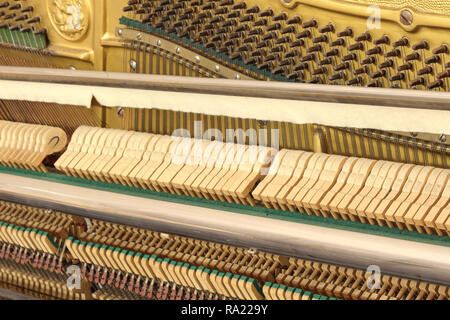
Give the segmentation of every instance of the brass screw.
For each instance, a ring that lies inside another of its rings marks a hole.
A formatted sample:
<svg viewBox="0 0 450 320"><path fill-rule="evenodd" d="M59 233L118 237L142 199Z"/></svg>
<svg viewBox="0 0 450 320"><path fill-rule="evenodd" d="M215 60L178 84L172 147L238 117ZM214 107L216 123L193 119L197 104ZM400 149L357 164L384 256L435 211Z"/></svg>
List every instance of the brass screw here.
<svg viewBox="0 0 450 320"><path fill-rule="evenodd" d="M404 25L411 25L413 22L413 15L411 11L406 9L404 10L402 10L400 14L400 22Z"/></svg>
<svg viewBox="0 0 450 320"><path fill-rule="evenodd" d="M441 134L439 137L440 142L445 143L447 140L447 138L445 134Z"/></svg>

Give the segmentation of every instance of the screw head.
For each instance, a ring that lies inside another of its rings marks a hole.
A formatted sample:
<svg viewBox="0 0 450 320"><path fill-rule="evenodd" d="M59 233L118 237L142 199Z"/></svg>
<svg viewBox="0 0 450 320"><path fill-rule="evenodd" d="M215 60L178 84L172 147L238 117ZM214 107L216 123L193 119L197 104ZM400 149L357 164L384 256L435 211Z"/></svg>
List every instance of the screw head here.
<svg viewBox="0 0 450 320"><path fill-rule="evenodd" d="M416 132L411 132L411 136L413 137L417 137L418 135L418 133Z"/></svg>
<svg viewBox="0 0 450 320"><path fill-rule="evenodd" d="M240 75L238 74L236 74L235 77L235 79L239 80L240 79Z"/></svg>
<svg viewBox="0 0 450 320"><path fill-rule="evenodd" d="M195 62L198 63L200 62L200 57L199 56L195 56Z"/></svg>
<svg viewBox="0 0 450 320"><path fill-rule="evenodd" d="M400 16L400 22L404 25L410 26L413 22L413 14L410 10L406 9L405 9L401 11Z"/></svg>
<svg viewBox="0 0 450 320"><path fill-rule="evenodd" d="M117 115L120 117L123 117L124 111L122 107L118 107L120 108L117 108L116 113L117 111Z"/></svg>
<svg viewBox="0 0 450 320"><path fill-rule="evenodd" d="M178 46L175 51L178 55L179 54L181 50Z"/></svg>
<svg viewBox="0 0 450 320"><path fill-rule="evenodd" d="M118 29L117 31L117 35L121 36L123 33L123 29Z"/></svg>
<svg viewBox="0 0 450 320"><path fill-rule="evenodd" d="M157 42L156 42L158 46L161 46L161 40L157 40Z"/></svg>
<svg viewBox="0 0 450 320"><path fill-rule="evenodd" d="M136 37L139 41L140 40L143 38L143 35L140 33L138 33Z"/></svg>
<svg viewBox="0 0 450 320"><path fill-rule="evenodd" d="M71 65L69 68L69 69L75 71L73 70L77 70L76 67Z"/></svg>
<svg viewBox="0 0 450 320"><path fill-rule="evenodd" d="M131 59L130 59L129 63L130 67L133 71L136 71L137 67L137 64L135 60Z"/></svg>
<svg viewBox="0 0 450 320"><path fill-rule="evenodd" d="M447 140L447 138L445 134L441 134L439 137L439 141L443 143L445 143Z"/></svg>
<svg viewBox="0 0 450 320"><path fill-rule="evenodd" d="M220 66L218 65L215 66L215 71L218 72L220 71Z"/></svg>

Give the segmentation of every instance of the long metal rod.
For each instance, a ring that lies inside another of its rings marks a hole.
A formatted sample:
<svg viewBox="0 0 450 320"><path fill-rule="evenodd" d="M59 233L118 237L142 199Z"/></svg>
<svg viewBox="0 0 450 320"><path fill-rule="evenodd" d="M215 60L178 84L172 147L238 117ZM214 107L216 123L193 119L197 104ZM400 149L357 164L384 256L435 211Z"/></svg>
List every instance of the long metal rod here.
<svg viewBox="0 0 450 320"><path fill-rule="evenodd" d="M383 274L389 274L443 284L450 285L450 248L423 243L384 237L373 235L254 216L143 198L74 186L0 173L0 199L38 207L52 209L75 215L179 235L223 243L246 248L253 248L282 255L303 258L362 269L366 269L370 265L376 265L380 267Z"/></svg>
<svg viewBox="0 0 450 320"><path fill-rule="evenodd" d="M244 80L212 79L126 73L69 70L22 67L14 67L0 66L0 80L8 80L81 85L156 90L163 91L197 93L247 97L327 102L346 103L366 105L398 107L419 109L450 110L450 92L444 92L380 88L376 88L307 84L283 82Z"/></svg>
<svg viewBox="0 0 450 320"><path fill-rule="evenodd" d="M0 297L5 298L9 300L41 300L39 299L29 295L23 294L20 293L15 291L6 289L4 288L0 288Z"/></svg>

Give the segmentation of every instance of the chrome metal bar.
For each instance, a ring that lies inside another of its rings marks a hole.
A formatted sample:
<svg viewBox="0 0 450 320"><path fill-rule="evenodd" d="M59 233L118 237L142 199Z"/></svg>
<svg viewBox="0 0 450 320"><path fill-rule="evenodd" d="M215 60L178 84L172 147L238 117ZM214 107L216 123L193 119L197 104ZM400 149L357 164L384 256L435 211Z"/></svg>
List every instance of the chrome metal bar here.
<svg viewBox="0 0 450 320"><path fill-rule="evenodd" d="M9 300L41 300L39 299L34 297L10 290L2 288L0 288L0 297L5 298Z"/></svg>
<svg viewBox="0 0 450 320"><path fill-rule="evenodd" d="M445 92L379 88L349 87L342 86L307 84L283 82L244 80L213 79L140 74L53 69L0 66L0 80L8 80L81 85L156 90L163 91L196 93L248 97L295 100L327 102L346 103L365 105L397 107L420 109L445 110L450 110L450 92Z"/></svg>
<svg viewBox="0 0 450 320"><path fill-rule="evenodd" d="M248 248L254 248L277 254L308 259L363 269L375 264L381 268L382 273L450 285L450 247L440 246L367 234L260 217L143 198L97 190L0 173L0 199L38 207L52 209L76 215L163 232L212 241Z"/></svg>

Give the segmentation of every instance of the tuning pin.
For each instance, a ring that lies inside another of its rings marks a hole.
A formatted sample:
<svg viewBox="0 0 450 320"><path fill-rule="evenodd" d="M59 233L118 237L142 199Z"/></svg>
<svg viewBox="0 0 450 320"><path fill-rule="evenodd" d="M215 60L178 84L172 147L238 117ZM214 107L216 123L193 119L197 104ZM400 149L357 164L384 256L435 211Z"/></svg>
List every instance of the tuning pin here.
<svg viewBox="0 0 450 320"><path fill-rule="evenodd" d="M401 53L399 49L393 49L393 50L388 52L384 54L384 57L398 57L402 54Z"/></svg>
<svg viewBox="0 0 450 320"><path fill-rule="evenodd" d="M412 46L413 50L428 49L428 43L426 41L422 41Z"/></svg>
<svg viewBox="0 0 450 320"><path fill-rule="evenodd" d="M372 82L371 81L368 85L367 83L367 87L382 87L381 83L379 83L381 82L377 80Z"/></svg>
<svg viewBox="0 0 450 320"><path fill-rule="evenodd" d="M390 59L386 61L381 63L379 66L381 69L393 67L394 65L394 61L391 59Z"/></svg>
<svg viewBox="0 0 450 320"><path fill-rule="evenodd" d="M304 46L305 43L304 40L301 39L291 42L289 46L291 47L291 48Z"/></svg>
<svg viewBox="0 0 450 320"><path fill-rule="evenodd" d="M395 48L402 46L408 46L409 44L409 40L405 37L397 41L392 44L394 48Z"/></svg>
<svg viewBox="0 0 450 320"><path fill-rule="evenodd" d="M27 23L30 24L38 23L40 22L40 18L41 17L37 16L33 18L28 20Z"/></svg>
<svg viewBox="0 0 450 320"><path fill-rule="evenodd" d="M440 87L444 87L444 81L442 80L437 80L433 82L427 86L429 90L430 89L434 89Z"/></svg>
<svg viewBox="0 0 450 320"><path fill-rule="evenodd" d="M324 54L325 58L326 57L338 56L339 54L339 50L337 49L333 49L329 51Z"/></svg>
<svg viewBox="0 0 450 320"><path fill-rule="evenodd" d="M266 69L268 70L273 69L274 66L272 62L268 61L269 62L265 62L261 64L260 64L258 68L262 70L266 70Z"/></svg>
<svg viewBox="0 0 450 320"><path fill-rule="evenodd" d="M275 47L274 47L270 49L270 51L271 53L284 52L285 48L284 46L280 45Z"/></svg>
<svg viewBox="0 0 450 320"><path fill-rule="evenodd" d="M219 6L230 6L234 4L234 1L232 0L221 0L223 1L219 2Z"/></svg>
<svg viewBox="0 0 450 320"><path fill-rule="evenodd" d="M274 31L263 35L261 38L263 41L268 40L274 39L277 38L277 33Z"/></svg>
<svg viewBox="0 0 450 320"><path fill-rule="evenodd" d="M222 27L231 27L236 25L237 24L236 20L230 19L228 20L227 20L222 23Z"/></svg>
<svg viewBox="0 0 450 320"><path fill-rule="evenodd" d="M237 53L233 53L230 57L231 60L235 60L238 59L243 60L243 54L239 52L235 52Z"/></svg>
<svg viewBox="0 0 450 320"><path fill-rule="evenodd" d="M291 26L286 27L281 30L280 33L283 34L295 33L296 31L295 27L291 25Z"/></svg>
<svg viewBox="0 0 450 320"><path fill-rule="evenodd" d="M362 42L357 42L357 43L350 45L348 48L349 51L363 50L364 48L364 44L363 46Z"/></svg>
<svg viewBox="0 0 450 320"><path fill-rule="evenodd" d="M302 26L304 28L309 28L317 26L317 21L314 19L312 19L308 21L303 23Z"/></svg>
<svg viewBox="0 0 450 320"><path fill-rule="evenodd" d="M12 5L9 7L9 10L18 10L22 8L21 4L19 2L18 4Z"/></svg>
<svg viewBox="0 0 450 320"><path fill-rule="evenodd" d="M381 47L377 46L378 47L375 47L366 51L366 54L369 55L374 55L382 53L382 51Z"/></svg>
<svg viewBox="0 0 450 320"><path fill-rule="evenodd" d="M296 33L296 38L299 39L306 38L311 36L311 31L309 30L305 30L301 32L297 34Z"/></svg>
<svg viewBox="0 0 450 320"><path fill-rule="evenodd" d="M130 5L132 6L127 6L123 8L123 12L129 12L134 11L138 8L136 6Z"/></svg>
<svg viewBox="0 0 450 320"><path fill-rule="evenodd" d="M300 56L300 52L298 50L294 49L295 50L291 50L290 52L285 53L283 57L286 59L289 58L293 57Z"/></svg>
<svg viewBox="0 0 450 320"><path fill-rule="evenodd" d="M277 65L281 67L282 66L294 65L295 64L295 60L291 58L290 58L283 60Z"/></svg>
<svg viewBox="0 0 450 320"><path fill-rule="evenodd" d="M246 14L255 14L259 12L260 10L258 6L254 6L246 10L245 11Z"/></svg>
<svg viewBox="0 0 450 320"><path fill-rule="evenodd" d="M357 77L355 78L354 78L346 82L348 83L345 84L349 85L353 85L362 84L363 82L363 78L361 77Z"/></svg>
<svg viewBox="0 0 450 320"><path fill-rule="evenodd" d="M5 8L9 7L10 3L9 5L9 2L2 2L4 3L0 3L0 8Z"/></svg>
<svg viewBox="0 0 450 320"><path fill-rule="evenodd" d="M405 57L405 60L406 62L414 60L419 60L420 58L420 54L416 52L415 52L411 54L410 54Z"/></svg>
<svg viewBox="0 0 450 320"><path fill-rule="evenodd" d="M258 41L258 38L255 36L252 36L248 37L242 40L244 41L241 42L246 43L254 43Z"/></svg>
<svg viewBox="0 0 450 320"><path fill-rule="evenodd" d="M283 12L283 13L277 15L272 18L273 21L278 21L287 20L288 17L286 13Z"/></svg>
<svg viewBox="0 0 450 320"><path fill-rule="evenodd" d="M260 63L259 59L256 58L258 57L253 57L249 58L250 59L244 61L244 64L247 65L259 64Z"/></svg>
<svg viewBox="0 0 450 320"><path fill-rule="evenodd" d="M316 60L316 56L313 52L313 54L310 54L302 57L301 60L303 62L313 61Z"/></svg>
<svg viewBox="0 0 450 320"><path fill-rule="evenodd" d="M272 72L274 75L285 74L286 72L286 68L280 67L276 69Z"/></svg>
<svg viewBox="0 0 450 320"><path fill-rule="evenodd" d="M351 53L347 55L343 57L342 56L342 61L352 61L352 60L356 61L357 59L357 55L355 53Z"/></svg>
<svg viewBox="0 0 450 320"><path fill-rule="evenodd" d="M9 20L15 18L17 16L16 13L11 13L9 14L4 16L3 19L5 20Z"/></svg>
<svg viewBox="0 0 450 320"><path fill-rule="evenodd" d="M250 54L251 57L264 56L266 55L266 51L263 49L258 49L254 51Z"/></svg>
<svg viewBox="0 0 450 320"><path fill-rule="evenodd" d="M411 87L415 86L422 85L425 83L425 79L423 77L419 77L421 78L418 78L414 80L410 81L410 85Z"/></svg>
<svg viewBox="0 0 450 320"><path fill-rule="evenodd" d="M431 66L427 66L417 71L417 74L420 75L430 74L433 73L433 68Z"/></svg>
<svg viewBox="0 0 450 320"><path fill-rule="evenodd" d="M215 9L215 3L211 2L206 4L205 4L200 7L202 11L203 10L210 10Z"/></svg>
<svg viewBox="0 0 450 320"><path fill-rule="evenodd" d="M246 4L245 2L242 2L238 3L232 6L232 10L241 10L246 9Z"/></svg>
<svg viewBox="0 0 450 320"><path fill-rule="evenodd" d="M226 7L221 7L223 8L219 8L214 11L214 15L223 15L228 13L228 8ZM234 18L239 17L240 13L239 11L235 11L227 15L227 18Z"/></svg>
<svg viewBox="0 0 450 320"><path fill-rule="evenodd" d="M230 12L227 16L228 19L232 19L239 18L241 16L241 12L239 11L232 11L234 12Z"/></svg>
<svg viewBox="0 0 450 320"><path fill-rule="evenodd" d="M317 75L326 74L327 72L327 68L325 67L320 67L322 68L318 68L314 70L313 70L311 74L313 75Z"/></svg>
<svg viewBox="0 0 450 320"><path fill-rule="evenodd" d="M323 65L331 65L333 63L333 59L331 58L326 58L324 59L320 61L319 61L318 65L322 66Z"/></svg>
<svg viewBox="0 0 450 320"><path fill-rule="evenodd" d="M270 42L268 41L265 41L258 43L256 46L257 49L269 47L270 46Z"/></svg>
<svg viewBox="0 0 450 320"><path fill-rule="evenodd" d="M382 77L385 77L387 73L386 74L386 70L380 70L375 72L371 74L370 73L370 78L374 79Z"/></svg>
<svg viewBox="0 0 450 320"><path fill-rule="evenodd" d="M268 22L267 23L267 19L260 19L252 23L253 26L266 26Z"/></svg>
<svg viewBox="0 0 450 320"><path fill-rule="evenodd" d="M341 38L338 38L338 39L330 43L331 48L332 47L339 46L345 46L345 40Z"/></svg>
<svg viewBox="0 0 450 320"><path fill-rule="evenodd" d="M436 78L440 80L446 78L450 78L450 70L447 70L438 74L437 74Z"/></svg>
<svg viewBox="0 0 450 320"><path fill-rule="evenodd" d="M364 66L360 68L355 70L354 73L356 75L367 73L369 72L369 70L368 66Z"/></svg>
<svg viewBox="0 0 450 320"><path fill-rule="evenodd" d="M228 47L232 47L237 45L238 44L238 40L236 39L231 39L229 40L225 42L224 41L224 46Z"/></svg>
<svg viewBox="0 0 450 320"><path fill-rule="evenodd" d="M448 53L449 51L448 46L445 44L444 44L439 47L433 50L433 54L437 55L440 54Z"/></svg>
<svg viewBox="0 0 450 320"><path fill-rule="evenodd" d="M266 31L272 31L281 29L281 27L282 27L280 23L275 23L271 25L266 28Z"/></svg>
<svg viewBox="0 0 450 320"><path fill-rule="evenodd" d="M263 11L258 14L259 17L272 17L274 13L273 14L273 10L269 8L269 9Z"/></svg>
<svg viewBox="0 0 450 320"><path fill-rule="evenodd" d="M399 73L389 78L390 81L400 81L405 79L405 73L401 72L402 73Z"/></svg>
<svg viewBox="0 0 450 320"><path fill-rule="evenodd" d="M318 84L322 83L322 82L321 78L317 77L314 78L308 81L308 83L314 84Z"/></svg>
<svg viewBox="0 0 450 320"><path fill-rule="evenodd" d="M238 26L237 27L235 30L235 32L243 32L249 30L249 28L248 24L242 24ZM257 31L256 29L255 32ZM249 34L250 36L250 33Z"/></svg>
<svg viewBox="0 0 450 320"><path fill-rule="evenodd" d="M365 65L374 64L376 63L376 61L375 57L371 56L373 57L369 57L361 61L361 65Z"/></svg>
<svg viewBox="0 0 450 320"><path fill-rule="evenodd" d="M328 38L327 35L321 35L317 37L312 39L312 42L315 43L319 43L328 42Z"/></svg>
<svg viewBox="0 0 450 320"><path fill-rule="evenodd" d="M337 36L339 37L343 37L352 36L353 34L353 32L351 28L347 28L343 31L338 33Z"/></svg>
<svg viewBox="0 0 450 320"><path fill-rule="evenodd" d="M366 32L361 35L356 37L355 36L355 41L360 42L365 41L369 41L371 40L371 36L369 32Z"/></svg>
<svg viewBox="0 0 450 320"><path fill-rule="evenodd" d="M433 64L438 63L442 60L441 59L439 55L435 55L431 57L426 59L425 62L425 64Z"/></svg>
<svg viewBox="0 0 450 320"><path fill-rule="evenodd" d="M296 72L294 72L288 75L287 74L287 79L290 80L298 80L303 79L304 76L302 72L298 71Z"/></svg>
<svg viewBox="0 0 450 320"><path fill-rule="evenodd" d="M348 62L344 62L340 64L335 66L333 69L335 70L333 71L339 71L349 69L350 65Z"/></svg>
<svg viewBox="0 0 450 320"><path fill-rule="evenodd" d="M373 41L373 42L375 45L388 44L389 42L390 41L388 36L385 35L380 38Z"/></svg>
<svg viewBox="0 0 450 320"><path fill-rule="evenodd" d="M408 62L408 63L405 64L398 67L398 71L402 71L411 70L413 66L412 65L412 64Z"/></svg>
<svg viewBox="0 0 450 320"><path fill-rule="evenodd" d="M279 59L279 55L277 54L269 54L271 55L266 55L268 56L264 57L264 62L273 61L273 60L277 60Z"/></svg>
<svg viewBox="0 0 450 320"><path fill-rule="evenodd" d="M322 49L322 46L319 44L312 46L307 49L308 54L309 53L322 51L323 47Z"/></svg>
<svg viewBox="0 0 450 320"><path fill-rule="evenodd" d="M329 79L331 81L339 80L341 79L345 79L346 75L344 72L340 72L330 76Z"/></svg>
<svg viewBox="0 0 450 320"><path fill-rule="evenodd" d="M21 15L23 16L19 16L14 19L14 21L23 21L28 19L28 15Z"/></svg>
<svg viewBox="0 0 450 320"><path fill-rule="evenodd" d="M277 39L275 39L274 43L277 44L289 43L291 40L292 39L288 36L284 36L286 37L281 37Z"/></svg>

